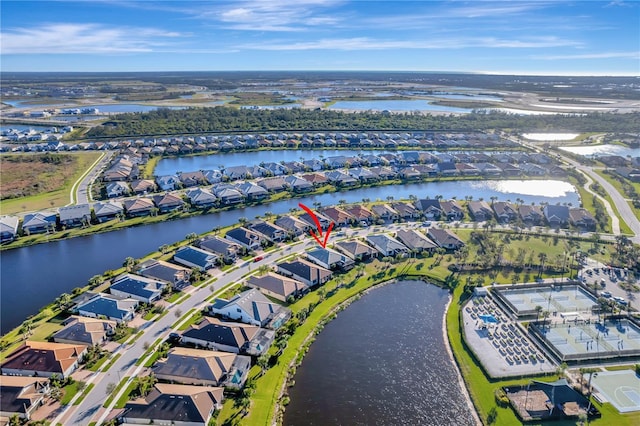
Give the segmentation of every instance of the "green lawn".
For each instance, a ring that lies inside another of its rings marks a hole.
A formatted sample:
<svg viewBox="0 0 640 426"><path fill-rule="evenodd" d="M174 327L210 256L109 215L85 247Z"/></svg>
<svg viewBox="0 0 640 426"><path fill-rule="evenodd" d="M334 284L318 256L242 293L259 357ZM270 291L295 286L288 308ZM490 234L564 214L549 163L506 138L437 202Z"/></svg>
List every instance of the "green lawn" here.
<svg viewBox="0 0 640 426"><path fill-rule="evenodd" d="M42 341L46 341L53 334L63 328L61 324L50 322L45 322L33 330L33 333L29 340Z"/></svg>
<svg viewBox="0 0 640 426"><path fill-rule="evenodd" d="M63 405L68 405L73 397L75 396L78 391L78 382L74 382L64 387L63 388L64 394L60 402Z"/></svg>
<svg viewBox="0 0 640 426"><path fill-rule="evenodd" d="M73 165L74 170L64 182L60 188L52 191L30 196L4 200L0 201L0 211L4 214L11 214L21 212L49 209L56 207L64 206L70 203L70 192L74 184L93 164L104 153L98 152L80 152L76 153L69 153L63 155L72 155L78 159Z"/></svg>

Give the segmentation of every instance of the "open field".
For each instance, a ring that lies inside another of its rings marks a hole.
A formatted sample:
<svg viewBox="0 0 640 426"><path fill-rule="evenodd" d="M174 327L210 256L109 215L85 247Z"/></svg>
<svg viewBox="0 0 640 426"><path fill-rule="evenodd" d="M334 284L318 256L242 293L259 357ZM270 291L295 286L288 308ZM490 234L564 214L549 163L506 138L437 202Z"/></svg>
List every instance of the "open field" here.
<svg viewBox="0 0 640 426"><path fill-rule="evenodd" d="M16 194L19 198L3 199L0 203L0 210L2 214L8 214L31 211L63 206L70 202L70 192L74 184L102 154L101 152L81 152L83 153L55 154L31 154L3 156L1 160L2 166L2 176L0 180L0 193L5 197Z"/></svg>

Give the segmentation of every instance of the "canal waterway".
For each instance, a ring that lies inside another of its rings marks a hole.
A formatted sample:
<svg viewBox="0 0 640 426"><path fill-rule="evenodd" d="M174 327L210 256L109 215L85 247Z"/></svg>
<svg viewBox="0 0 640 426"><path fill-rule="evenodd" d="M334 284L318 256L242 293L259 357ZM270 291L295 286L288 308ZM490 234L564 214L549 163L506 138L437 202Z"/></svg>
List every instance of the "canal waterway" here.
<svg viewBox="0 0 640 426"><path fill-rule="evenodd" d="M218 227L233 225L242 217L250 220L269 211L275 214L282 214L298 208L298 203L302 202L309 206L319 201L323 206L337 204L341 200L348 202L358 202L366 198L374 201L392 196L397 200L414 195L420 198L441 196L445 199L456 197L461 200L467 195L488 200L493 196L501 200L521 200L528 204L532 202L565 203L579 204L579 197L574 187L566 182L554 180L502 181L475 181L445 181L386 186L331 193L281 201L272 203L154 224L3 251L0 258L0 333L5 333L22 322L27 316L37 313L38 309L54 300L60 294L85 285L90 278L107 270L119 268L127 256L138 258L158 249L162 244L170 244L183 239L191 232L200 234Z"/></svg>
<svg viewBox="0 0 640 426"><path fill-rule="evenodd" d="M351 305L325 326L310 348L295 376L295 386L289 389L290 402L285 411L284 425L474 425L471 409L466 402L453 362L446 349L443 333L444 312L449 295L447 291L433 285L418 281L401 281L373 290Z"/></svg>
<svg viewBox="0 0 640 426"><path fill-rule="evenodd" d="M468 113L472 111L472 108L451 107L431 104L431 101L423 100L372 100L368 101L338 101L329 107L330 110L381 111L414 111L437 112Z"/></svg>

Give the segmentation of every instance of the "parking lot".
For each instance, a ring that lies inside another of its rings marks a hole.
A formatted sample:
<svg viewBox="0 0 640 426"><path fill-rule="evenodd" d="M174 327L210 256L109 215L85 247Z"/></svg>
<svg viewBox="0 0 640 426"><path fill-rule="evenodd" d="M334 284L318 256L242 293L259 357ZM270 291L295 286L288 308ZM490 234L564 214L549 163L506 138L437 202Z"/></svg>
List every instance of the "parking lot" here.
<svg viewBox="0 0 640 426"><path fill-rule="evenodd" d="M588 260L585 266L579 273L579 277L585 284L591 288L597 288L598 293L606 297L616 298L620 298L633 302L640 296L636 293L631 293L620 288L619 283L623 282L629 278L631 272L618 268L611 268L599 262Z"/></svg>

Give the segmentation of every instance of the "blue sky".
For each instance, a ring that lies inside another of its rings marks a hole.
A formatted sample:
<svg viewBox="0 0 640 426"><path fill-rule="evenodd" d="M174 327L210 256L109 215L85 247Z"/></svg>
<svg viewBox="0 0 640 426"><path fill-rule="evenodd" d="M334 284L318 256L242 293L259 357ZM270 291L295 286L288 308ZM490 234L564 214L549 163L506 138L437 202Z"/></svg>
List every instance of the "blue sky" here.
<svg viewBox="0 0 640 426"><path fill-rule="evenodd" d="M640 1L342 1L338 0L156 1L99 0L70 2L60 1L20 1L2 0L0 7L0 47L1 71L104 71L241 70L354 70L443 71L536 74L614 75L640 75Z"/></svg>

